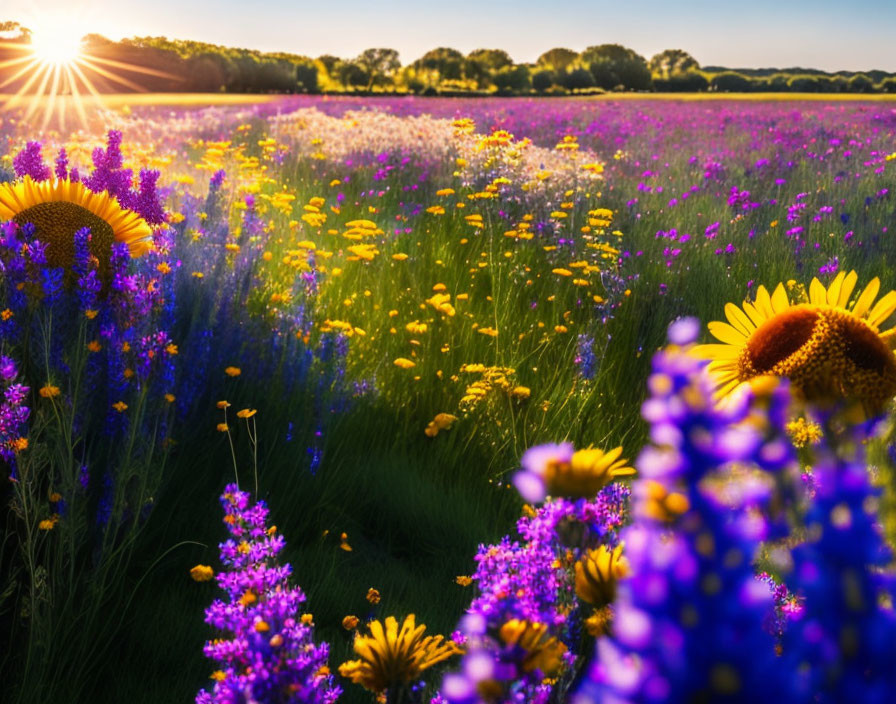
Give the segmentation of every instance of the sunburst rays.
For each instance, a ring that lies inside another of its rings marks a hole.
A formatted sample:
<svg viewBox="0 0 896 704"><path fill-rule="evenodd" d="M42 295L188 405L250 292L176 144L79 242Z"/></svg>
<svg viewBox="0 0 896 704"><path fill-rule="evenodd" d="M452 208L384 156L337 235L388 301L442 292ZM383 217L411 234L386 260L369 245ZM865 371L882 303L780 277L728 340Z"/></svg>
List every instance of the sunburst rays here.
<svg viewBox="0 0 896 704"><path fill-rule="evenodd" d="M0 39L0 51L10 57L0 61L0 112L19 110L23 121L37 121L43 131L51 126L64 129L71 113L74 113L80 126L87 127L90 111L103 109L102 91L110 88L126 92L146 92L145 87L123 74L136 74L173 79L177 77L157 70L96 55L83 42L78 31L59 16L37 21L39 29L32 33L22 28L19 36L12 39Z"/></svg>

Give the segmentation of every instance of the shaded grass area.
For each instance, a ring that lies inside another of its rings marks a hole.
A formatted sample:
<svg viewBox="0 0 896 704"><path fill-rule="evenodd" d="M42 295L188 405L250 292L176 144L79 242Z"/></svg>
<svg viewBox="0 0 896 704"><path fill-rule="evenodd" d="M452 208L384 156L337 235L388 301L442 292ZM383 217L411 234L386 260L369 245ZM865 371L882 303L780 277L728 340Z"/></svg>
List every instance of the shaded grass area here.
<svg viewBox="0 0 896 704"><path fill-rule="evenodd" d="M477 545L503 536L520 512L517 494L488 482L474 454L459 454L422 436L402 446L391 431L398 419L386 408L374 405L357 409L336 426L334 436L359 438L327 450L316 477L297 467L289 452L276 452L259 466L259 495L270 503L271 519L288 543L280 557L292 564L294 580L307 594L306 610L314 615L316 638L331 643L331 669L351 657L351 634L341 627L343 617L352 613L358 617L415 614L430 632L450 635L473 593L455 583L456 575L471 574ZM213 582L198 584L189 579L189 568L198 563L218 565L216 544L226 537L220 507L214 498L233 475L229 450L222 436L199 432L177 460L183 473L162 498L168 510L153 515L141 554L151 555L184 541L198 541L207 547L188 544L175 548L154 567L143 563L133 574L152 569L138 591L128 622L112 652L116 660L93 696L95 701L187 701L204 685L214 665L196 656L214 631L200 620L199 614L220 592ZM343 701L366 702L370 695L349 684ZM382 592L382 602L373 610L364 597L371 586ZM242 465L241 484L245 489L255 482L247 463ZM262 451L271 428L262 423L260 431ZM351 552L340 549L340 535L345 531ZM144 686L134 687L134 672L141 672ZM246 450L238 434L237 445Z"/></svg>

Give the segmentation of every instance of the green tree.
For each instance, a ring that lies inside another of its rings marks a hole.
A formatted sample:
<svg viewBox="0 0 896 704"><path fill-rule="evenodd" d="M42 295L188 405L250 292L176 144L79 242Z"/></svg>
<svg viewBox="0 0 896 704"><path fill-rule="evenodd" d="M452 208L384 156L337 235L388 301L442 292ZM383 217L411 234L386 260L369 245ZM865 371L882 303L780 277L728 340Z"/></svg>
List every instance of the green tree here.
<svg viewBox="0 0 896 704"><path fill-rule="evenodd" d="M548 50L540 55L536 62L536 67L558 71L564 71L568 68L579 58L579 54L571 49L559 47Z"/></svg>
<svg viewBox="0 0 896 704"><path fill-rule="evenodd" d="M301 92L308 93L315 93L319 92L319 75L317 65L313 60L306 59L295 63L297 89Z"/></svg>
<svg viewBox="0 0 896 704"><path fill-rule="evenodd" d="M493 79L495 85L499 92L520 93L527 92L531 86L531 78L529 68L523 64L514 66L506 66L495 73Z"/></svg>
<svg viewBox="0 0 896 704"><path fill-rule="evenodd" d="M484 89L494 85L494 74L501 69L513 66L513 62L510 56L505 51L498 49L478 49L469 53L466 58L465 69L465 77L475 81L479 89Z"/></svg>
<svg viewBox="0 0 896 704"><path fill-rule="evenodd" d="M654 87L657 91L666 92L702 92L707 90L710 82L699 72L688 72L673 74L666 78L662 78L654 77L653 82Z"/></svg>
<svg viewBox="0 0 896 704"><path fill-rule="evenodd" d="M896 76L884 78L878 86L878 90L885 93L896 93Z"/></svg>
<svg viewBox="0 0 896 704"><path fill-rule="evenodd" d="M695 58L687 52L679 49L668 49L653 56L648 63L648 67L653 75L668 79L671 76L681 74L699 69L699 65Z"/></svg>
<svg viewBox="0 0 896 704"><path fill-rule="evenodd" d="M385 84L393 80L395 73L401 68L398 51L388 48L369 48L362 52L354 61L367 72L368 76L367 90L370 91L375 84Z"/></svg>
<svg viewBox="0 0 896 704"><path fill-rule="evenodd" d="M362 66L355 62L349 61L345 61L337 65L335 69L338 76L339 80L345 88L359 89L368 85L370 78L368 73Z"/></svg>
<svg viewBox="0 0 896 704"><path fill-rule="evenodd" d="M451 48L440 47L427 52L412 64L418 78L422 79L429 85L437 85L442 82L450 80L454 81L463 79L466 59L459 51Z"/></svg>
<svg viewBox="0 0 896 704"><path fill-rule="evenodd" d="M573 65L564 73L560 74L558 77L560 85L570 90L593 88L596 84L594 77L590 70L582 66L577 66Z"/></svg>
<svg viewBox="0 0 896 704"><path fill-rule="evenodd" d="M848 88L849 92L860 93L870 93L874 91L874 83L866 74L858 73L848 79Z"/></svg>
<svg viewBox="0 0 896 704"><path fill-rule="evenodd" d="M713 76L710 80L710 89L719 92L748 92L752 90L753 84L751 80L745 76L739 73L731 71L724 71Z"/></svg>
<svg viewBox="0 0 896 704"><path fill-rule="evenodd" d="M540 93L548 90L555 82L555 75L553 71L548 69L539 69L531 73L531 80L533 89Z"/></svg>
<svg viewBox="0 0 896 704"><path fill-rule="evenodd" d="M621 87L627 90L645 90L651 87L651 75L645 59L633 50L617 44L605 44L586 48L582 53L581 58L583 64L587 65L599 87L609 90Z"/></svg>

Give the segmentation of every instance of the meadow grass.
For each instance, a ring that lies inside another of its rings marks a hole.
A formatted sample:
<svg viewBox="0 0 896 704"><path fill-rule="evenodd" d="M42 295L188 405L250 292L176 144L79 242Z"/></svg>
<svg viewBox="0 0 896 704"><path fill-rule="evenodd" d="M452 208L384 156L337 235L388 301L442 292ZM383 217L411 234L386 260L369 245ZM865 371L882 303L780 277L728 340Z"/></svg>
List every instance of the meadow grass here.
<svg viewBox="0 0 896 704"><path fill-rule="evenodd" d="M471 597L454 577L472 573L476 545L495 541L511 530L523 504L507 482L527 446L570 439L576 446L622 447L632 459L646 439L639 415L651 356L664 342L669 321L684 315L720 320L724 304L792 279L794 293L829 264L896 286L888 229L896 224L892 199L893 123L873 116L878 103L853 102L854 96L702 95L613 96L537 102L540 112L509 116L498 100L477 115L477 137L436 118L381 124L373 112L330 117L302 111L280 118L237 114L211 126L186 116L166 135L164 120L128 117L135 164L161 160L178 242L181 319L174 340L192 339L216 315L228 315L220 300L234 285L252 323L226 328L231 339L218 341L235 355L219 364L175 427L163 481L125 569L129 608L78 689L95 701L186 701L206 683L210 668L200 653L212 630L202 622L202 609L217 595L214 583L194 584L188 570L196 563L216 565L216 545L225 537L216 496L234 476L234 463L215 401L258 409L257 495L267 501L321 639L331 642L331 668L349 657L352 637L340 624L344 615L371 616L364 594L373 586L384 595L375 615L415 613L434 632L450 634ZM253 360L269 343L263 331L284 333L316 351L340 338L347 348L286 391L284 379L253 372ZM254 490L256 463L246 425L230 416L241 488ZM218 241L209 233L215 216L206 212L207 177L219 167L227 172ZM146 96L148 106L235 105L237 96ZM451 428L429 438L424 431L439 412L457 416ZM471 102L436 103L443 115L478 110ZM571 156L554 149L567 133L581 146ZM343 702L371 701L361 688L347 685ZM594 160L606 164L602 179L588 175L581 166ZM504 143L487 142L497 125L516 133ZM751 208L729 203L732 188L748 193ZM339 151L359 131L363 152ZM244 368L239 379L225 378L224 363ZM38 691L22 691L19 702L44 701ZM139 105L129 98L110 98L109 106ZM348 222L370 220L359 235Z"/></svg>

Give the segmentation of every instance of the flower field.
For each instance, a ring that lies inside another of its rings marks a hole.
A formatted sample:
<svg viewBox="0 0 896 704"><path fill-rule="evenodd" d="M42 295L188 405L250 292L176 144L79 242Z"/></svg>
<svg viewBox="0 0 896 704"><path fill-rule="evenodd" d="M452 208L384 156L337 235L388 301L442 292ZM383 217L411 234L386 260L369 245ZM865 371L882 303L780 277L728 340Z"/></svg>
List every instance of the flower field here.
<svg viewBox="0 0 896 704"><path fill-rule="evenodd" d="M0 122L0 510L0 611L2 686L12 702L367 702L447 704L734 701L896 701L896 598L893 398L896 394L896 102L862 101L495 99L294 97L216 106L148 104L97 114L87 130L41 132L9 113Z"/></svg>

